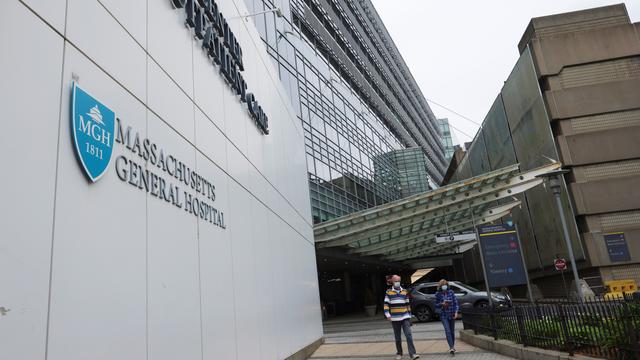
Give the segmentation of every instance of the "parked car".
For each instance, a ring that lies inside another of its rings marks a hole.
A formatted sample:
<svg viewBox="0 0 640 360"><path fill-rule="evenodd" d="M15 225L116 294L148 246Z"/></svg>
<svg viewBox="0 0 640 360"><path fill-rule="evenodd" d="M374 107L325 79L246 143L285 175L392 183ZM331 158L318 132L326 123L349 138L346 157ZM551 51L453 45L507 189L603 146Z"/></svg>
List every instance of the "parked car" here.
<svg viewBox="0 0 640 360"><path fill-rule="evenodd" d="M424 322L436 319L437 315L435 305L435 296L438 284L437 282L417 284L410 288L411 306L412 313L420 322ZM476 307L480 308L489 306L489 300L486 291L481 291L470 286L456 281L448 281L449 288L454 291L460 307ZM506 294L499 292L491 292L494 304L499 307L509 307L512 305L510 297Z"/></svg>

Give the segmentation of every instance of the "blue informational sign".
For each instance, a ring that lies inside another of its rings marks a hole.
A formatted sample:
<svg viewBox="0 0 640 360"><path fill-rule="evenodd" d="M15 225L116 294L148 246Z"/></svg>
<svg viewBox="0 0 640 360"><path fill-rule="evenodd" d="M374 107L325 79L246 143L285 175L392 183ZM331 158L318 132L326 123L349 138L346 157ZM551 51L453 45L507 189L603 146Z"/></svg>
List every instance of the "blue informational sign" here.
<svg viewBox="0 0 640 360"><path fill-rule="evenodd" d="M614 233L604 234L604 240L607 247L608 252L609 256L611 262L617 262L630 261L631 259L625 237L623 232L618 232Z"/></svg>
<svg viewBox="0 0 640 360"><path fill-rule="evenodd" d="M527 284L527 276L519 243L517 231L515 227L504 224L500 225L487 225L477 227L479 238L479 245L483 257L485 270L489 287L494 288L505 287L513 285Z"/></svg>
<svg viewBox="0 0 640 360"><path fill-rule="evenodd" d="M114 144L115 130L115 113L110 109L83 90L75 83L73 84L72 105L72 112L71 116L73 136L76 152L86 174L92 182L97 181L106 171L110 162Z"/></svg>

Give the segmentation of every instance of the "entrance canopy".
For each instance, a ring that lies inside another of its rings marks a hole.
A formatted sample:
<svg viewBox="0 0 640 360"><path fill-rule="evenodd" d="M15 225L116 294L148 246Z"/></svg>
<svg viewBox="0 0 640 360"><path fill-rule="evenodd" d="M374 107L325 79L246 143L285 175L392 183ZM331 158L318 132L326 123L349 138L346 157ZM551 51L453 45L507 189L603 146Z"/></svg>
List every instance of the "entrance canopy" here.
<svg viewBox="0 0 640 360"><path fill-rule="evenodd" d="M427 258L444 259L453 257L473 247L476 240L456 241L436 243L436 234L447 233L471 229L476 225L493 222L509 214L512 209L521 204L514 196L542 183L543 179L535 176L561 168L561 163L555 163L521 173L517 164L473 178L372 208L319 224L314 227L316 248L340 247L350 254L364 256L376 256L390 262L406 262L416 267Z"/></svg>

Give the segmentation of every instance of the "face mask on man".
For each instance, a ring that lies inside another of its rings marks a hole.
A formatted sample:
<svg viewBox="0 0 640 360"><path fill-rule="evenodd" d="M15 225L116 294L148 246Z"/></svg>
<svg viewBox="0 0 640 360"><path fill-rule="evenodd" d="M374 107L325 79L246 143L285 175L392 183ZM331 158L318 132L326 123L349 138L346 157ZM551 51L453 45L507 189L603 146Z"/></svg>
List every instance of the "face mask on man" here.
<svg viewBox="0 0 640 360"><path fill-rule="evenodd" d="M401 283L398 281L397 281L393 283L394 288L398 289L399 287L400 289Z"/></svg>
<svg viewBox="0 0 640 360"><path fill-rule="evenodd" d="M444 291L448 290L448 285L443 285L442 284L441 289Z"/></svg>

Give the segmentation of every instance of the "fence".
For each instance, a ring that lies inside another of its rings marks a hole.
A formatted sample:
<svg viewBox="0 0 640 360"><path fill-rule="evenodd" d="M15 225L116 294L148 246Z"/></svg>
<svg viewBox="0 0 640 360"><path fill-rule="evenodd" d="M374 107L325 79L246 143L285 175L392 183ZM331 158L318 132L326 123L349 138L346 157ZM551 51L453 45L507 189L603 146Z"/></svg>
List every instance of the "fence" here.
<svg viewBox="0 0 640 360"><path fill-rule="evenodd" d="M472 308L462 309L464 328L474 330L474 332L492 336L496 339L507 339L524 345L567 352L571 355L577 353L611 359L640 359L640 300L628 296L616 299L597 299L580 302L562 301L546 301L533 304L519 304L509 308Z"/></svg>

